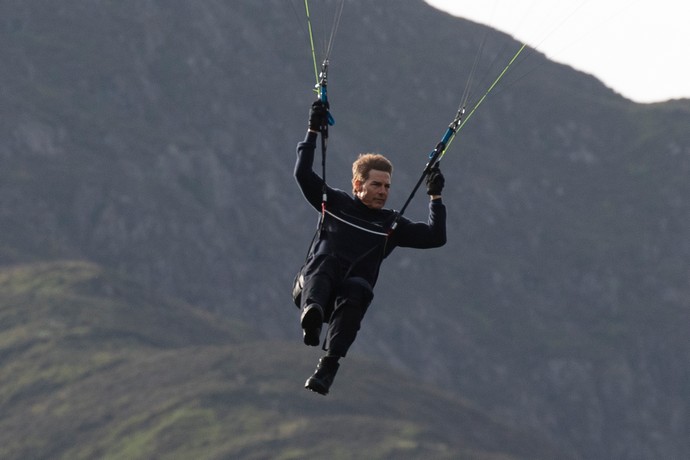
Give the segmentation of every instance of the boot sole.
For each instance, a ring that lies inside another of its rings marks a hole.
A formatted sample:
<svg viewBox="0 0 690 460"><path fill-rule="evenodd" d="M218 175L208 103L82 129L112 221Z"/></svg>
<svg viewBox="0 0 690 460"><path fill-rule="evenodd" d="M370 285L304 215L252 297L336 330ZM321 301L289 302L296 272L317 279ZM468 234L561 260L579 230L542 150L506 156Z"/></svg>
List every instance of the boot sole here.
<svg viewBox="0 0 690 460"><path fill-rule="evenodd" d="M325 385L317 379L313 378L309 378L305 384L305 388L314 392L325 396L329 393L329 389L325 387Z"/></svg>
<svg viewBox="0 0 690 460"><path fill-rule="evenodd" d="M312 346L318 346L320 342L320 335L323 318L321 311L317 307L312 307L307 309L301 321L301 326L303 330L304 337L303 338L305 345Z"/></svg>

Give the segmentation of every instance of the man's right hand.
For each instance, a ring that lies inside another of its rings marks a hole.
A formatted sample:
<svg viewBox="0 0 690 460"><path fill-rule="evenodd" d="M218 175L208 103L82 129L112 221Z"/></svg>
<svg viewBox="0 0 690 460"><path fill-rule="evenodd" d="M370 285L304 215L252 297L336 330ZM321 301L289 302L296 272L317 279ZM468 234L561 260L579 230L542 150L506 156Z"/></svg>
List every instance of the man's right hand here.
<svg viewBox="0 0 690 460"><path fill-rule="evenodd" d="M312 105L310 109L309 118L309 123L308 125L309 131L317 132L321 132L322 128L328 124L328 103L324 104L320 99L317 99Z"/></svg>

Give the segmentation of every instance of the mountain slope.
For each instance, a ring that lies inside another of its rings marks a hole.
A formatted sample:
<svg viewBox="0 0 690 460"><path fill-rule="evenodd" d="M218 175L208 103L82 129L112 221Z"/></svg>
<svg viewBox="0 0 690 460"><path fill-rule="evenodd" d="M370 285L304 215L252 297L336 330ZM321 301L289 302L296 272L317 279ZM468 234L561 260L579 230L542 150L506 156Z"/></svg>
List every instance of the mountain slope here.
<svg viewBox="0 0 690 460"><path fill-rule="evenodd" d="M0 353L3 371L0 380L0 457L13 458L302 458L322 455L331 458L491 458L511 459L564 458L557 450L530 434L492 420L464 402L411 381L374 363L348 360L332 393L326 399L300 388L305 376L313 369L304 357L304 348L277 342L253 342L249 329L176 303L145 295L137 286L114 277L96 265L82 262L57 262L49 264L28 265L0 271L0 313L4 330L0 333Z"/></svg>

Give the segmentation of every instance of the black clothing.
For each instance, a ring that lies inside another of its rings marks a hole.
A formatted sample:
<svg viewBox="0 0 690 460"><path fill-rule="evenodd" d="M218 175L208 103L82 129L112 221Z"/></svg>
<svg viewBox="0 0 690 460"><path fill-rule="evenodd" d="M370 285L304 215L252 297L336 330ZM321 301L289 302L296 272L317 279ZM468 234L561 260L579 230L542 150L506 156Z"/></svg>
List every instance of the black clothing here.
<svg viewBox="0 0 690 460"><path fill-rule="evenodd" d="M403 216L399 218L396 230L389 234L390 227L396 217L396 212L389 209L371 209L354 196L343 191L327 187L326 192L327 199L322 227L310 249L305 266L301 269L304 281L300 304L302 309L313 303L320 305L324 312L324 322L330 322L324 349L343 357L354 340L362 319L373 297L373 289L377 280L381 263L397 246L415 248L431 248L443 246L446 241L445 217L446 211L441 199L430 200L428 223L413 222ZM306 139L298 144L294 174L304 196L313 207L321 213L323 184L322 180L313 170L317 133L308 133Z"/></svg>
<svg viewBox="0 0 690 460"><path fill-rule="evenodd" d="M320 335L324 318L324 313L322 307L316 303L311 303L302 311L301 320L301 324L303 331L303 340L306 345L313 346L318 346L320 341Z"/></svg>
<svg viewBox="0 0 690 460"><path fill-rule="evenodd" d="M309 121L308 125L309 129L318 132L326 132L328 128L328 110L329 106L327 102L323 103L319 98L311 105L309 116Z"/></svg>
<svg viewBox="0 0 690 460"><path fill-rule="evenodd" d="M396 215L395 211L388 209L370 209L357 198L343 191L328 187L327 192L326 214L323 231L312 250L310 255L328 254L336 256L343 264L351 269L350 276L358 276L363 278L373 287L376 282L381 261L398 246L423 249L443 246L446 242L445 207L440 199L430 201L428 223L412 222L403 216L399 221L396 229L387 239L387 232ZM306 200L317 210L321 212L322 196L322 180L312 169L316 144L316 133L309 133L305 141L298 144L297 157L294 174ZM357 262L354 267L349 267L353 262Z"/></svg>
<svg viewBox="0 0 690 460"><path fill-rule="evenodd" d="M427 192L428 195L441 195L443 188L445 184L445 179L443 175L440 170L438 161L430 170L426 178L426 182Z"/></svg>
<svg viewBox="0 0 690 460"><path fill-rule="evenodd" d="M305 383L305 388L323 395L327 395L332 384L335 376L339 367L338 358L326 356L321 358L317 366L315 373L310 377L309 377Z"/></svg>

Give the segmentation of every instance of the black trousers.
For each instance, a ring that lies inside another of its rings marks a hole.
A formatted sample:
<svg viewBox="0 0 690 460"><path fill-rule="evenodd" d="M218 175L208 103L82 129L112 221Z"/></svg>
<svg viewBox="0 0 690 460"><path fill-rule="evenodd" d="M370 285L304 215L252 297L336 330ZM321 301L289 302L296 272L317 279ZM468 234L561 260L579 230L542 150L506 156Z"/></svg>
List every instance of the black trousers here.
<svg viewBox="0 0 690 460"><path fill-rule="evenodd" d="M303 282L300 303L301 310L313 303L319 304L324 310L324 322L328 323L324 348L330 354L344 357L355 339L366 311L373 298L373 290L369 282L363 278L355 276L349 276L350 267L334 256L324 254L315 256L308 260L302 270Z"/></svg>

